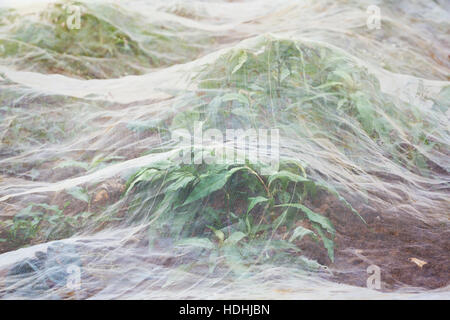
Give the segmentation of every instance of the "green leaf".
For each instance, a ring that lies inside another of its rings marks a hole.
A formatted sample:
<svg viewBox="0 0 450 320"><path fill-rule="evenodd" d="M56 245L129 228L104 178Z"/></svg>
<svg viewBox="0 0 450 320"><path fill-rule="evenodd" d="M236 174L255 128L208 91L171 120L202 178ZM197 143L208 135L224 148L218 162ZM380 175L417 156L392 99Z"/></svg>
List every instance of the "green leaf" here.
<svg viewBox="0 0 450 320"><path fill-rule="evenodd" d="M235 100L245 105L249 105L249 101L247 97L245 95L238 93L227 93L222 97L222 101L226 102Z"/></svg>
<svg viewBox="0 0 450 320"><path fill-rule="evenodd" d="M320 270L323 266L316 261L314 260L312 260L302 256L303 257L299 257L299 263L305 268L312 271L316 271Z"/></svg>
<svg viewBox="0 0 450 320"><path fill-rule="evenodd" d="M257 205L259 203L268 201L268 199L264 197L260 196L256 197L250 197L249 200L251 200L248 206L247 214L248 213L255 207L253 206Z"/></svg>
<svg viewBox="0 0 450 320"><path fill-rule="evenodd" d="M316 237L316 235L312 231L301 226L298 226L293 232L291 238L290 236L289 242L291 242L299 238L300 241L304 236L309 235L313 236L311 237Z"/></svg>
<svg viewBox="0 0 450 320"><path fill-rule="evenodd" d="M337 70L333 72L333 74L343 79L347 86L353 86L354 83L352 78L350 74L349 74L344 71L340 70Z"/></svg>
<svg viewBox="0 0 450 320"><path fill-rule="evenodd" d="M185 188L190 182L196 179L197 178L193 175L189 174L185 174L185 175L181 177L177 180L171 184L167 187L166 191L176 191L176 190Z"/></svg>
<svg viewBox="0 0 450 320"><path fill-rule="evenodd" d="M313 227L314 227L321 238L323 242L325 248L327 249L328 255L331 261L334 262L334 242L330 239L327 238L321 229L321 228L316 225L313 225Z"/></svg>
<svg viewBox="0 0 450 320"><path fill-rule="evenodd" d="M223 243L225 236L223 232L222 231L215 228L211 226L208 226L208 228L210 228L214 233L219 240L221 244L222 243Z"/></svg>
<svg viewBox="0 0 450 320"><path fill-rule="evenodd" d="M32 211L33 205L30 205L20 211L19 213L15 215L13 219L14 221L23 219L27 219L33 217L39 217L43 215L43 213L41 212Z"/></svg>
<svg viewBox="0 0 450 320"><path fill-rule="evenodd" d="M200 182L196 185L194 189L191 193L186 200L183 205L186 205L193 202L203 198L212 193L224 187L227 181L228 176L228 172L224 172L214 175L208 175L205 177L201 178Z"/></svg>
<svg viewBox="0 0 450 320"><path fill-rule="evenodd" d="M245 51L241 51L243 52L239 55L238 64L233 68L232 73L233 74L239 70L244 64L247 60L247 53Z"/></svg>
<svg viewBox="0 0 450 320"><path fill-rule="evenodd" d="M39 203L41 204L33 204L33 206L44 208L44 209L52 211L58 214L63 212L62 211L57 205L50 205L43 203Z"/></svg>
<svg viewBox="0 0 450 320"><path fill-rule="evenodd" d="M157 161L153 163L149 166L149 168L161 170L165 170L170 168L174 166L174 164L172 161L168 160L160 160L162 161Z"/></svg>
<svg viewBox="0 0 450 320"><path fill-rule="evenodd" d="M81 200L79 201L89 202L89 197L85 190L83 188L79 187L75 187L66 191L76 199Z"/></svg>
<svg viewBox="0 0 450 320"><path fill-rule="evenodd" d="M240 170L245 169L245 167L237 167L230 170L206 175L200 178L200 182L196 185L194 189L183 204L186 205L193 202L203 198L214 192L223 188L230 177L236 172Z"/></svg>
<svg viewBox="0 0 450 320"><path fill-rule="evenodd" d="M250 233L252 232L252 226L250 220L250 216L247 215L245 219L245 224L247 228L247 232Z"/></svg>
<svg viewBox="0 0 450 320"><path fill-rule="evenodd" d="M323 228L332 234L335 234L335 230L330 220L327 218L319 214L314 212L305 206L300 204L295 203L291 203L289 204L283 204L275 206L277 207L294 207L299 209L303 211L306 215L309 220L318 224Z"/></svg>
<svg viewBox="0 0 450 320"><path fill-rule="evenodd" d="M225 239L224 245L235 245L244 238L247 236L242 232L238 232L240 231L232 233L226 240Z"/></svg>
<svg viewBox="0 0 450 320"><path fill-rule="evenodd" d="M364 130L370 134L373 132L373 124L375 117L373 113L372 106L367 96L361 92L358 92L350 95L357 109L359 114L359 118L363 126Z"/></svg>
<svg viewBox="0 0 450 320"><path fill-rule="evenodd" d="M128 187L126 193L129 193L138 182L145 181L150 181L155 175L155 174L159 172L158 170L151 168L150 169L146 169L142 170L139 172L131 179Z"/></svg>
<svg viewBox="0 0 450 320"><path fill-rule="evenodd" d="M269 177L268 182L269 186L270 186L272 182L278 179L286 179L293 182L307 182L312 181L299 175L297 175L288 171L283 170L278 172L277 172Z"/></svg>

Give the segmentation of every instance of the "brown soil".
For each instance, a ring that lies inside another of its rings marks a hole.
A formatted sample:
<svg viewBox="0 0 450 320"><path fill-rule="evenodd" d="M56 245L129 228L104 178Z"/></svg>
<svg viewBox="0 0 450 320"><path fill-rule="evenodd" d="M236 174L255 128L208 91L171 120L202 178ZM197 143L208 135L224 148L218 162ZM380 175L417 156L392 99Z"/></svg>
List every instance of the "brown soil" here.
<svg viewBox="0 0 450 320"><path fill-rule="evenodd" d="M331 263L322 244L309 239L303 239L300 245L306 255L324 264L328 265L333 272L333 280L338 282L365 287L369 275L367 271L368 265L377 265L381 270L381 290L390 291L405 287L419 287L429 289L434 289L444 287L450 284L450 230L447 224L440 223L428 224L409 215L395 215L377 212L366 208L360 211L367 224L345 207L335 197L325 196L318 202L323 203L316 211L328 216L336 228L335 247L335 262Z"/></svg>

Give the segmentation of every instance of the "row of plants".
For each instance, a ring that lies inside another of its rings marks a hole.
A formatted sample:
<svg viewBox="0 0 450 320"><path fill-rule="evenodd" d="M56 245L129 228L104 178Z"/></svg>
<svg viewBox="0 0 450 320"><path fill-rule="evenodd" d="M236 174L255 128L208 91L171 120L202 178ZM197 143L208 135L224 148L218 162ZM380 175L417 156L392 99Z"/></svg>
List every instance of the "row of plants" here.
<svg viewBox="0 0 450 320"><path fill-rule="evenodd" d="M136 12L130 12L125 8L116 4L96 3L85 1L60 1L49 5L37 13L19 14L13 9L1 9L0 14L0 56L6 64L12 63L22 69L47 73L57 73L89 79L119 77L131 74L143 74L151 68L158 68L188 61L195 57L203 50L204 46L213 44L214 40L199 31L174 23L149 22L147 18Z"/></svg>
<svg viewBox="0 0 450 320"><path fill-rule="evenodd" d="M45 203L34 203L30 204L18 213L11 219L0 221L0 225L6 237L0 239L0 241L6 243L9 249L15 249L29 244L49 241L66 238L71 236L78 231L82 230L86 225L93 213L85 211L72 215L67 214L66 208L71 203L68 200L61 208L56 205L49 205Z"/></svg>
<svg viewBox="0 0 450 320"><path fill-rule="evenodd" d="M164 120L129 124L130 130L149 130L160 133L163 140L160 148L154 148L148 152L157 153L178 148L174 141L170 141L170 133L177 129L186 129L192 132L194 121L202 121L204 129L279 129L281 138L280 169L272 174L263 174L261 163L223 164L180 164L176 161L163 161L142 168L129 178L121 203L125 203L129 213L121 218L126 225L148 223L151 239L168 238L176 242L177 246L195 247L206 251L212 258L223 258L227 265L238 272L249 265L269 260L275 263L304 261L299 246L306 237L321 244L326 251L330 262L334 261L334 245L335 228L328 217L316 211L310 204L325 194L339 199L344 209L354 213L354 218L364 220L346 199L349 194L336 179L341 177L320 171L325 166L340 166L346 162L363 168L347 173L353 177L366 174L363 170L373 168L374 161L390 161L403 170L405 177L410 177L410 172L422 175L430 174L430 158L440 164L440 150L444 149L448 132L432 125L435 118L448 110L448 105L436 100L433 112L425 111L419 106L399 102L380 91L378 80L365 69L349 58L332 49L319 44L266 37L259 37L237 49L230 50L217 59L203 66L195 79L198 89L178 95ZM312 150L318 152L317 158L307 162L305 155ZM200 156L205 150L193 150L192 158ZM377 157L373 150L382 150L383 159ZM366 192L363 185L360 190Z"/></svg>

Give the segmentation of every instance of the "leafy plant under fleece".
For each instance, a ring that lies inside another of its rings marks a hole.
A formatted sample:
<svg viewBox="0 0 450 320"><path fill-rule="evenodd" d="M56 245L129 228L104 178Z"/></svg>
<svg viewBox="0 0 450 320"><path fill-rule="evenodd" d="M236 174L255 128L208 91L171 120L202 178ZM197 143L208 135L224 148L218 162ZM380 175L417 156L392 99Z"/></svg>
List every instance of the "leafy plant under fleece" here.
<svg viewBox="0 0 450 320"><path fill-rule="evenodd" d="M256 261L276 256L278 262L298 255L285 254L299 251L297 243L307 236L320 241L326 249L330 260L334 260L334 228L329 219L306 205L321 192L333 194L358 217L363 219L336 190L356 190L362 198L368 194L365 169L386 171L388 167L401 176L413 179L415 175L429 175L429 164L432 159L441 159L440 148L444 147L448 132L431 130L438 119L433 116L448 109L437 100L435 104L436 113L426 112L419 106L399 102L381 92L377 78L350 58L322 45L267 37L258 37L238 49L230 50L203 68L195 79L198 90L188 93L176 100L174 117L163 125L173 130L182 128L192 130L193 121L202 121L204 130L211 128L222 129L279 128L281 138L281 170L271 175L262 175L258 165L189 165L181 166L168 162L145 168L130 178L126 189L131 201L129 220L148 218L158 237L165 237L209 249L217 248L226 252L233 250L235 256ZM352 189L342 183L347 177ZM298 150L293 154L288 148Z"/></svg>
<svg viewBox="0 0 450 320"><path fill-rule="evenodd" d="M50 4L43 10L34 14L21 15L12 9L0 11L0 62L15 65L22 69L47 73L58 73L85 78L105 78L118 77L131 74L141 74L150 68L156 68L189 61L201 51L203 44L212 44L207 35L198 35L195 31L173 23L160 24L150 23L146 17L115 4L98 3L90 1L59 1ZM80 10L80 28L68 28L67 21L70 14L66 7L76 5ZM190 42L184 40L189 36Z"/></svg>
<svg viewBox="0 0 450 320"><path fill-rule="evenodd" d="M307 236L322 242L327 250L329 258L334 262L334 247L333 240L335 229L328 218L312 210L303 204L304 200L313 197L321 190L335 194L351 209L350 205L334 191L309 179L300 164L293 162L285 162L279 171L269 175L260 174L261 166L252 164L232 165L215 164L191 165L178 165L170 161L164 161L139 171L128 180L126 194L132 194L131 220L145 218L135 213L145 211L138 208L154 208L153 213L148 218L153 222L152 226L159 236L180 240L179 244L184 244L210 249L238 250L241 258L251 258L258 261L264 257L269 258L268 252L276 253L278 260L287 258L283 254L290 252L299 252L296 242ZM302 221L306 223L310 228L302 227Z"/></svg>

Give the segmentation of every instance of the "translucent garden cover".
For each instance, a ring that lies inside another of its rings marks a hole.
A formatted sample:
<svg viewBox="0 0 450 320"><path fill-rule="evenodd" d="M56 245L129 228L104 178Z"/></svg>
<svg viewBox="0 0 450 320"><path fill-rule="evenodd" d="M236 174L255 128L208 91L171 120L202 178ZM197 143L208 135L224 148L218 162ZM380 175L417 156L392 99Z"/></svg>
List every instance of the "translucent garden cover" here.
<svg viewBox="0 0 450 320"><path fill-rule="evenodd" d="M134 0L112 1L51 1L1 0L0 5L0 299L197 299L414 298L450 298L450 187L449 110L450 104L449 59L450 9L446 1L298 1L288 0L210 1ZM367 21L373 4L380 9L379 27L371 28ZM379 270L379 288L369 288L370 270ZM261 150L262 134L269 147ZM236 133L230 140L227 131ZM247 141L242 149L239 139Z"/></svg>

